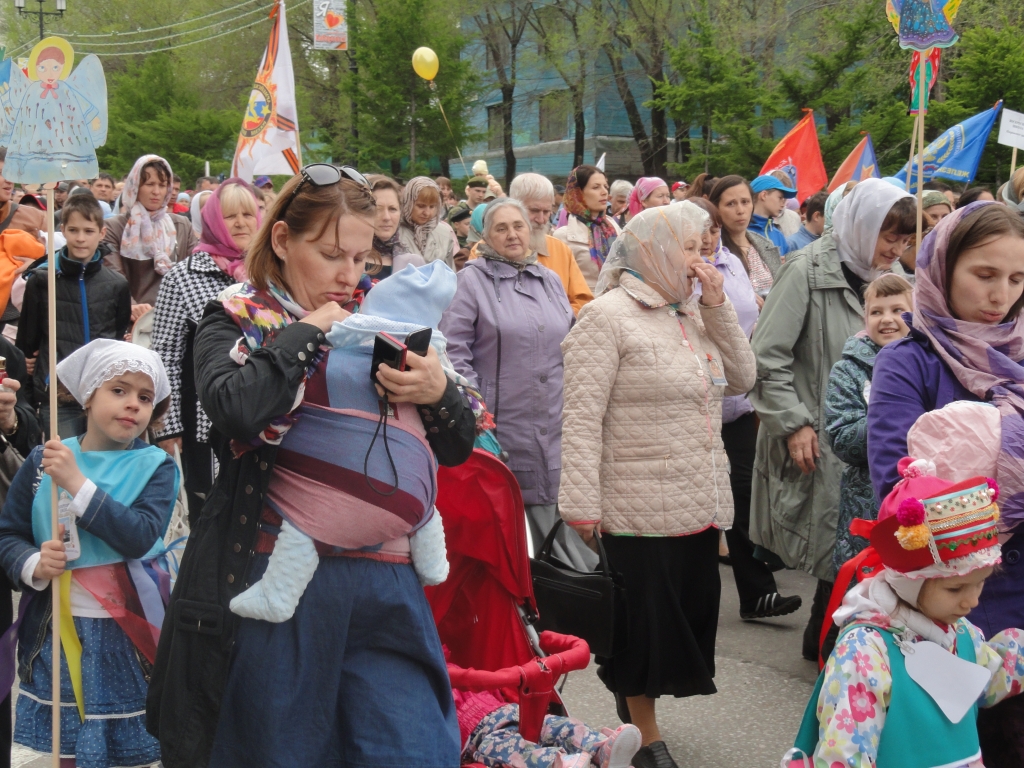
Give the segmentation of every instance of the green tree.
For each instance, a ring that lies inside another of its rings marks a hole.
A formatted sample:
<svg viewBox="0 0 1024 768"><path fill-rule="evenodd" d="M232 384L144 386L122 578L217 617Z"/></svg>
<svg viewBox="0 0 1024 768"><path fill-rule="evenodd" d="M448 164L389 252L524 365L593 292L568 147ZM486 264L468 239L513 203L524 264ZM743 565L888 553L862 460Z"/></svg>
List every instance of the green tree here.
<svg viewBox="0 0 1024 768"><path fill-rule="evenodd" d="M195 177L202 175L205 161L209 161L213 173L229 171L240 122L240 109L204 109L200 107L198 94L175 76L170 53L159 53L128 62L124 71L108 78L108 107L111 127L106 145L97 150L100 167L120 175L130 170L136 159L143 154L154 153L163 156L188 187Z"/></svg>
<svg viewBox="0 0 1024 768"><path fill-rule="evenodd" d="M442 162L442 171L447 171L447 160L456 154L456 149L474 136L467 120L467 110L476 93L476 79L469 62L461 58L464 41L452 8L429 0L366 0L360 2L357 32L352 42L358 58L358 73L345 79L344 92L361 105L358 116L358 157L361 164L385 164L397 176L406 157L413 160L407 174L426 171L425 158L438 157ZM432 48L438 56L440 66L433 91L412 69L411 61L414 50L422 45ZM452 127L450 134L439 104Z"/></svg>
<svg viewBox="0 0 1024 768"><path fill-rule="evenodd" d="M712 19L706 2L701 2L685 36L669 55L669 62L674 72L673 81L660 84L652 103L667 112L679 126L698 126L702 137L689 141L689 152L679 164L669 163L671 173L689 178L704 171L723 176L729 173L756 174L772 146L772 140L762 137L774 113L773 95L762 87L757 65L735 48L725 45Z"/></svg>
<svg viewBox="0 0 1024 768"><path fill-rule="evenodd" d="M1006 17L992 28L977 27L964 31L958 46L947 50L942 69L946 72L945 100L932 102L926 121L927 141L957 122L993 106L999 99L1003 99L1007 108L1024 112L1024 80L1019 73L1024 72L1024 40L1019 27L1014 27ZM998 124L991 133L980 163L976 179L978 183L1000 185L1009 178L1011 148L997 143Z"/></svg>
<svg viewBox="0 0 1024 768"><path fill-rule="evenodd" d="M913 118L907 115L908 85L906 71L909 53L900 49L892 28L875 3L863 2L839 10L830 9L822 12L820 19L822 29L815 47L797 67L778 70L779 90L786 116L796 120L804 108L812 108L818 118L824 118L824 131L820 133L819 140L826 169L833 170L840 165L865 132L870 132L884 172L894 172L906 163Z"/></svg>

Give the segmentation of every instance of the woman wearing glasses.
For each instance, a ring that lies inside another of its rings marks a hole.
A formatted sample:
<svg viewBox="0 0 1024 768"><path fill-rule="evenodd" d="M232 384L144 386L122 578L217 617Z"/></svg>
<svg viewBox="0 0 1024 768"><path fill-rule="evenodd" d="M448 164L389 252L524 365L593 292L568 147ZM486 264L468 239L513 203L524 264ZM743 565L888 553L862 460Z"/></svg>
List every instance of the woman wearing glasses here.
<svg viewBox="0 0 1024 768"><path fill-rule="evenodd" d="M335 322L343 320L372 249L376 204L365 179L355 170L317 164L288 182L264 219L245 260L249 282L207 312L195 338L196 384L201 402L219 437L220 474L188 543L162 635L149 696L148 727L160 739L166 768L247 768L276 765L457 766L461 749L445 663L428 604L410 562L410 536L386 537L373 546L343 548L317 542L319 561L290 619L241 619L230 610L231 600L260 580L294 508L342 510L354 520L343 528L381 529L388 496L369 494L361 469L334 466L335 456L370 439L355 427L340 435L335 397L369 375L334 363L325 341ZM438 463L455 466L470 456L476 424L470 407L431 349L425 357L409 355L407 371L381 369L377 377L395 411L410 403L429 425L424 436Z"/></svg>

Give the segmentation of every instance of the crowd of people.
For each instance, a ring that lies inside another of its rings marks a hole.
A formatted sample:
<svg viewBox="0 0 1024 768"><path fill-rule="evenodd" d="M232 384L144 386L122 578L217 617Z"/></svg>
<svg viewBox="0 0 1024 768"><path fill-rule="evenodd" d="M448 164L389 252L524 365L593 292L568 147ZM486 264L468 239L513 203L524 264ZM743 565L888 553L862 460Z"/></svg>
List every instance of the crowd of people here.
<svg viewBox="0 0 1024 768"><path fill-rule="evenodd" d="M657 719L658 698L713 694L723 561L733 569L742 620L768 620L798 611L802 597L779 594L774 572L799 568L818 580L800 653L823 669L787 766L1004 768L1024 759L1024 654L1024 566L1016 526L1024 516L1024 317L1024 168L996 193L978 186L961 194L935 181L924 194L920 243L917 200L896 179L869 179L799 197L788 174L623 181L590 164L573 168L562 187L539 173L521 173L504 186L483 168L458 191L447 177L401 179L314 163L276 189L273 180L201 177L186 191L165 158L144 154L122 181L104 173L54 190L56 350L49 343L45 197L3 181L0 147L0 354L7 362L0 392L0 562L8 590L21 592L17 622L10 597L0 596L0 624L17 637L17 659L0 659L19 680L15 719L0 711L0 746L51 752L51 587L61 600L61 765L91 768L161 764L170 768L300 765L675 768ZM599 728L551 713L534 742L519 733L520 703L506 691L455 691L424 587L446 579L445 528L434 507L438 467L462 466L476 450L496 455L515 478L532 552L553 536L553 556L578 573L606 566L617 575L628 608L619 651L597 662L622 724ZM380 335L410 349L398 366L372 358ZM51 487L57 483L59 532L51 528ZM57 387L57 434L51 434L50 387ZM423 327L432 332L422 351L411 340ZM167 540L184 528L188 544Z"/></svg>

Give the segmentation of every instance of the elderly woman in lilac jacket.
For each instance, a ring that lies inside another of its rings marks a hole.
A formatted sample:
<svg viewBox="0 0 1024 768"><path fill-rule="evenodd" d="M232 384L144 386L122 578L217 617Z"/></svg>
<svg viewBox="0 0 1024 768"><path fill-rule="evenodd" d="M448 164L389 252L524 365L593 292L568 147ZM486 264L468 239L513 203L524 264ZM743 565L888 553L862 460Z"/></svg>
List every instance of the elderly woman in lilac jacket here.
<svg viewBox="0 0 1024 768"><path fill-rule="evenodd" d="M560 344L574 323L574 316L559 279L553 271L538 264L536 253L529 249L530 226L527 211L518 200L502 198L489 204L483 218L483 239L478 246L479 258L469 261L458 277L458 291L438 326L447 339L448 355L456 370L481 391L496 423L496 436L507 455L507 463L520 484L535 552L558 518L556 507L560 482L563 387L563 361Z"/></svg>

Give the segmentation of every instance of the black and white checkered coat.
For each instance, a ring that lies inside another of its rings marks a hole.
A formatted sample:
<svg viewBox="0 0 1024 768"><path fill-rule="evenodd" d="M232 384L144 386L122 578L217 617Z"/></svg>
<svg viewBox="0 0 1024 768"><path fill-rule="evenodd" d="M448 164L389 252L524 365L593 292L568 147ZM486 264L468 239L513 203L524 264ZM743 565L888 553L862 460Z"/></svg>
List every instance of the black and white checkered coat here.
<svg viewBox="0 0 1024 768"><path fill-rule="evenodd" d="M182 436L180 387L181 381L181 362L185 351L186 319L200 320L206 304L217 297L225 288L237 282L221 270L207 252L197 252L177 264L163 277L154 309L155 316L151 347L163 360L171 386L171 401L158 439L167 439ZM212 423L197 402L197 441L206 443Z"/></svg>

